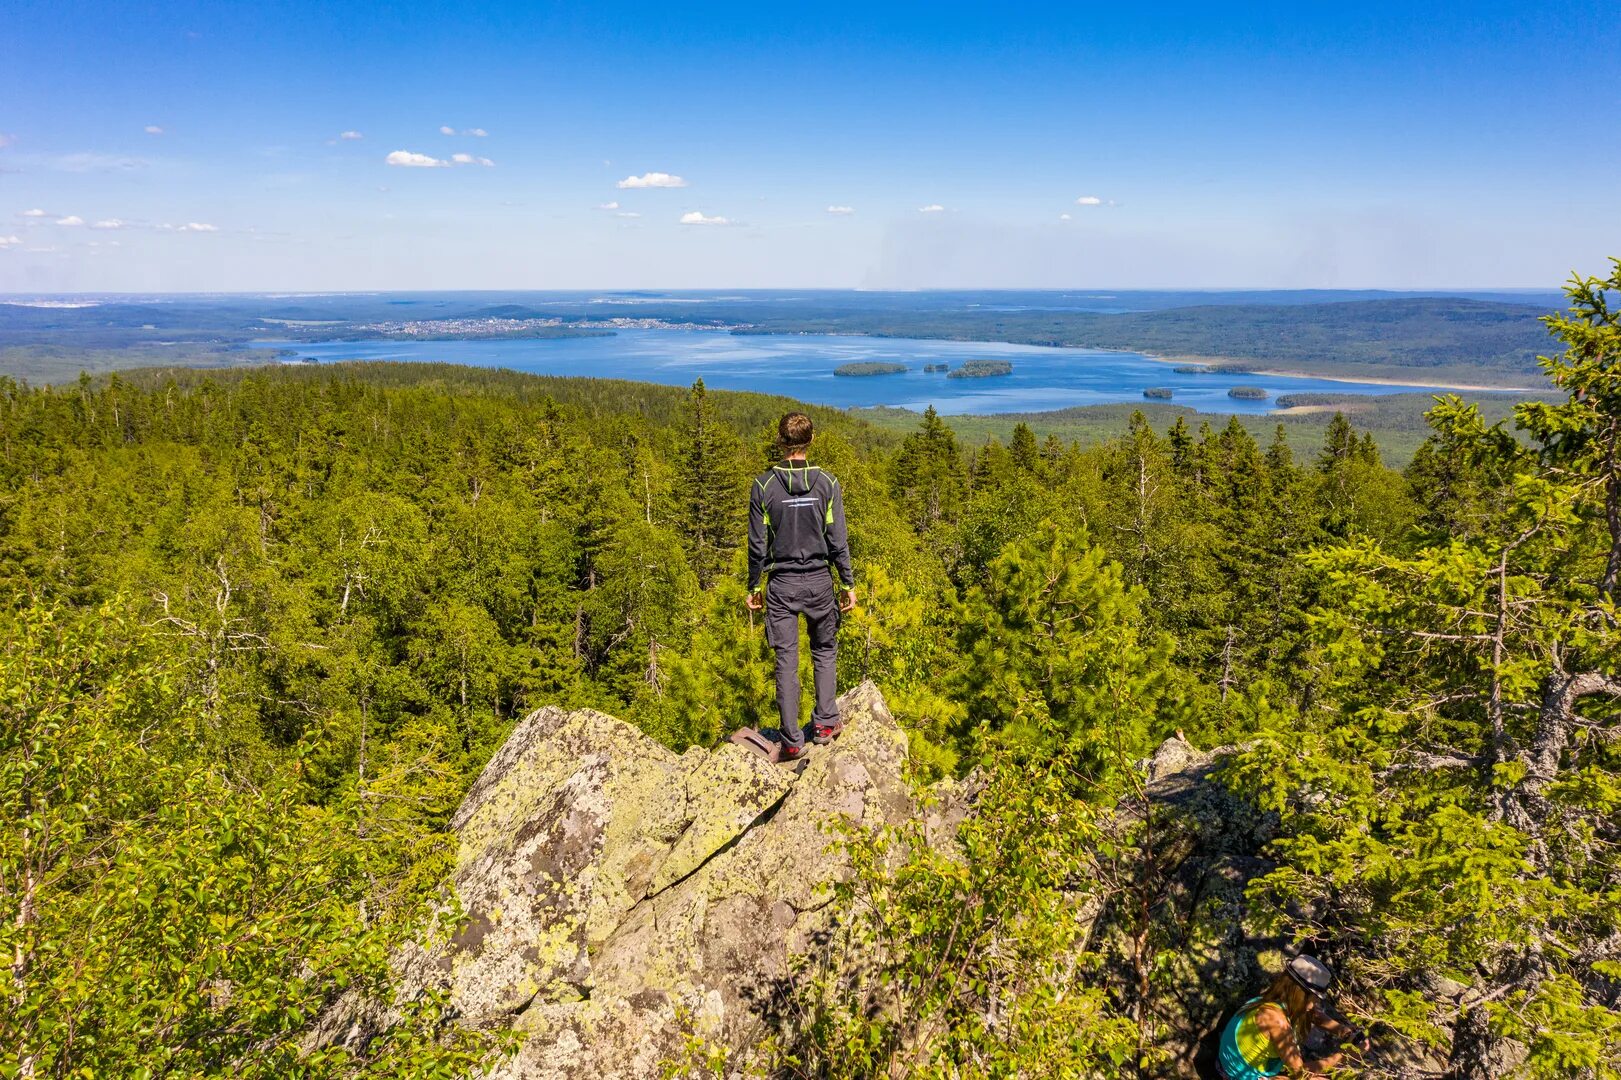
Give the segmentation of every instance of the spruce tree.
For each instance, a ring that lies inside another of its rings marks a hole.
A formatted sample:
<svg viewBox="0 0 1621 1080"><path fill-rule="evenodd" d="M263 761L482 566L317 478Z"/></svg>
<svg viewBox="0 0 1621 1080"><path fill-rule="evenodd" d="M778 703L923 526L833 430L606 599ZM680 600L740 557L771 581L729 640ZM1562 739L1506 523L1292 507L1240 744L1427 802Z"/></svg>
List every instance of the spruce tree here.
<svg viewBox="0 0 1621 1080"><path fill-rule="evenodd" d="M918 431L908 435L895 459L891 474L891 488L896 499L902 503L907 518L916 532L924 535L944 523L952 523L957 519L966 485L966 469L953 432L930 405L925 412Z"/></svg>
<svg viewBox="0 0 1621 1080"><path fill-rule="evenodd" d="M689 560L702 587L709 588L727 571L733 552L740 546L746 525L743 478L739 465L741 451L738 436L715 417L701 377L693 383L687 404L686 425L679 454L680 468L681 529L690 547Z"/></svg>
<svg viewBox="0 0 1621 1080"><path fill-rule="evenodd" d="M1009 448L1015 466L1027 472L1034 472L1037 468L1040 458L1040 454L1034 433L1028 425L1022 421L1014 425Z"/></svg>

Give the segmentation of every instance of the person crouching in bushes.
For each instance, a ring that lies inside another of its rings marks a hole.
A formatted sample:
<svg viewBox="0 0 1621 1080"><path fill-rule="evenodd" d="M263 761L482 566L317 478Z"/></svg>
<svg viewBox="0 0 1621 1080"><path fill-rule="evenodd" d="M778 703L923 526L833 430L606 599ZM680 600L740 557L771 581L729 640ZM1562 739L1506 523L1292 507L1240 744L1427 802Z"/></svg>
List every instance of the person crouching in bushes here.
<svg viewBox="0 0 1621 1080"><path fill-rule="evenodd" d="M1322 998L1335 978L1328 966L1310 955L1301 955L1292 959L1261 995L1243 1004L1221 1032L1218 1062L1225 1080L1255 1080L1287 1073L1292 1077L1310 1077L1322 1074L1341 1064L1343 1049L1321 1057L1307 1058L1301 1048L1315 1027L1348 1040L1357 1040L1364 1051L1369 1043L1361 1035L1323 1010Z"/></svg>

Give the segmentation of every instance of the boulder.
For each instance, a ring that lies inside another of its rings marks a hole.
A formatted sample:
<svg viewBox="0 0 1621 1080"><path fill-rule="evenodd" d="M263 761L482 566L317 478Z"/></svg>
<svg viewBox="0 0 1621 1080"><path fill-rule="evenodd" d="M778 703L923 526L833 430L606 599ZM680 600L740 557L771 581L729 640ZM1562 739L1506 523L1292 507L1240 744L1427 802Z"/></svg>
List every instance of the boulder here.
<svg viewBox="0 0 1621 1080"><path fill-rule="evenodd" d="M871 826L900 822L914 811L905 774L907 743L875 686L867 682L838 699L845 727L837 743L815 749L798 769L780 766L734 744L676 755L624 722L590 710L540 709L521 722L475 782L451 823L460 841L453 886L466 921L448 944L410 950L400 964L405 994L432 984L449 992L450 1004L466 1023L515 1028L525 1035L516 1054L493 1069L489 1080L654 1078L694 1029L729 1047L745 1045L762 1031L792 956L810 950L830 923L832 886L847 869L828 826L839 818Z"/></svg>

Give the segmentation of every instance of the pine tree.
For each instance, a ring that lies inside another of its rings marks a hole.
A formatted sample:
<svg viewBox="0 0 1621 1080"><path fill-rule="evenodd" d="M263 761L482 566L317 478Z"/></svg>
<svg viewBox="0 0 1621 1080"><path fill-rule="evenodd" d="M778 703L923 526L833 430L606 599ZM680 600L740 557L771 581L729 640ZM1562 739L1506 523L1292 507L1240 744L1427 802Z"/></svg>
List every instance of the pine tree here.
<svg viewBox="0 0 1621 1080"><path fill-rule="evenodd" d="M1065 451L1065 447L1061 439L1055 434L1050 434L1043 443L1041 452L1043 462L1049 470L1056 468Z"/></svg>
<svg viewBox="0 0 1621 1080"><path fill-rule="evenodd" d="M1067 743L1099 778L1119 768L1177 726L1174 699L1166 697L1169 642L1144 632L1141 591L1126 586L1120 569L1084 534L1045 525L1007 546L990 567L987 581L968 590L960 626L964 664L957 687L968 721L993 741L1036 751Z"/></svg>
<svg viewBox="0 0 1621 1080"><path fill-rule="evenodd" d="M1166 435L1172 464L1178 473L1184 476L1190 476L1192 468L1193 441L1184 418L1179 415Z"/></svg>

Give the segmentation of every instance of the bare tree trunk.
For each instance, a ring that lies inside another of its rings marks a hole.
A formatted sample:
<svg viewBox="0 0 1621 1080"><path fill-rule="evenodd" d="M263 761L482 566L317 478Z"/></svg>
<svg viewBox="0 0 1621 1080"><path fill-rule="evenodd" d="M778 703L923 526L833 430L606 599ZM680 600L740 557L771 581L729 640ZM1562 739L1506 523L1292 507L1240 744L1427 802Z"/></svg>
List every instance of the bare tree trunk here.
<svg viewBox="0 0 1621 1080"><path fill-rule="evenodd" d="M647 683L656 696L662 696L661 675L658 662L660 647L656 640L650 639L649 646L649 655L648 666L645 677Z"/></svg>

